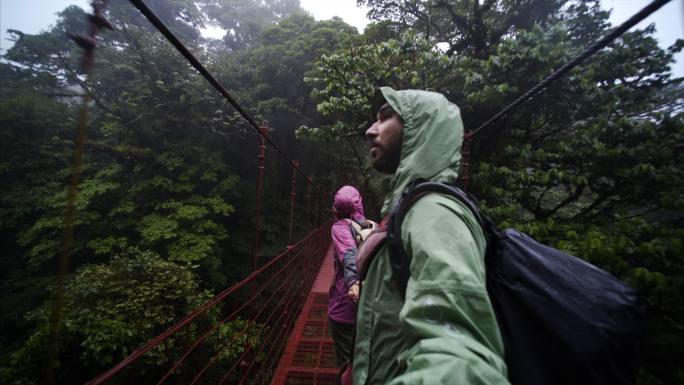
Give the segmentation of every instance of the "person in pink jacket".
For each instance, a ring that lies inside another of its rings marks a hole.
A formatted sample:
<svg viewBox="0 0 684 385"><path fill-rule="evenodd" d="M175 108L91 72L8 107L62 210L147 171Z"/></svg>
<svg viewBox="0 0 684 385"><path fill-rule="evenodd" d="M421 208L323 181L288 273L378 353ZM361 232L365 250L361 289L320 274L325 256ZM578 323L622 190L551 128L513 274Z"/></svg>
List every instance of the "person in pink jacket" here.
<svg viewBox="0 0 684 385"><path fill-rule="evenodd" d="M350 360L353 343L354 329L359 291L359 280L356 265L357 246L353 228L350 221L360 223L365 221L361 196L357 189L351 186L344 186L338 190L334 198L333 209L336 219L331 230L334 257L335 275L329 291L328 315L331 333L334 342L336 362L338 368Z"/></svg>

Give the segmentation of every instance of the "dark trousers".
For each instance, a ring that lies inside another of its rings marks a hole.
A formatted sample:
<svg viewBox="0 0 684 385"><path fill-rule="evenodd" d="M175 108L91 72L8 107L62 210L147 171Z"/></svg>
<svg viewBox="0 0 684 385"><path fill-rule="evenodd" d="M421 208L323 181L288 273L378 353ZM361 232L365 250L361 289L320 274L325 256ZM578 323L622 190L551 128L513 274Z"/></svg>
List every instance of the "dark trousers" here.
<svg viewBox="0 0 684 385"><path fill-rule="evenodd" d="M351 362L354 333L354 324L347 324L341 323L328 319L331 333L334 343L336 364L339 369L345 362Z"/></svg>

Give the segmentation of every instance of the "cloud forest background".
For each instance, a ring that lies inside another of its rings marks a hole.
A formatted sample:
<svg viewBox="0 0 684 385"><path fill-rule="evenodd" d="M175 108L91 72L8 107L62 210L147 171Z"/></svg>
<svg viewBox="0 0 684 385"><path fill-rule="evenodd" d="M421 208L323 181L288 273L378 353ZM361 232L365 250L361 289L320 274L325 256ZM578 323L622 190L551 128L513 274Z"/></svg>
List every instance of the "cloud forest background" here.
<svg viewBox="0 0 684 385"><path fill-rule="evenodd" d="M86 13L76 6L64 9L52 30L33 35L9 30L16 44L0 60L0 242L2 249L0 276L0 382L8 384L40 384L47 366L57 369L59 383L81 383L110 367L216 293L247 275L252 266L258 137L127 1L112 1L107 14L115 29L100 34L92 85L85 84L80 62L82 53L66 34L85 31ZM373 119L372 98L378 85L440 91L461 108L465 125L473 129L611 28L598 2L561 0L413 1L358 0L369 9L372 22L362 34L338 18L319 22L303 12L297 0L150 0L146 1L258 121L269 121L271 137L328 191L350 182L362 188L370 218L377 218L387 179L368 168L363 132ZM684 86L669 73L674 54L684 49L683 39L666 49L658 48L651 27L629 31L534 100L476 139L473 145L472 191L500 226L512 226L609 271L640 290L648 315L638 384L684 384L684 194ZM78 108L84 92L92 96L83 171L76 207L74 248L64 290L63 327L57 341L58 355L51 358L44 348L50 338L50 307L55 298L64 214ZM262 264L287 244L291 169L267 148ZM294 235L303 237L313 220L309 211L299 209ZM221 40L203 39L199 29L212 23L229 31ZM152 371L182 346L170 346L146 362ZM323 219L328 219L329 196L321 197ZM298 187L299 206L309 192L302 182Z"/></svg>

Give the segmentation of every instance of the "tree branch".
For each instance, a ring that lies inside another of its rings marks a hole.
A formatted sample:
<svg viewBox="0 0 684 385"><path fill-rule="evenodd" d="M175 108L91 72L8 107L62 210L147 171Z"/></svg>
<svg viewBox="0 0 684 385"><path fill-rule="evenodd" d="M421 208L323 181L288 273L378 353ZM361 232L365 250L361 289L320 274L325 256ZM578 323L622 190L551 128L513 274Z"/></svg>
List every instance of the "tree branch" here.
<svg viewBox="0 0 684 385"><path fill-rule="evenodd" d="M570 203L578 199L585 190L585 186L580 186L575 189L574 193L571 194L564 200L552 209L542 213L540 220L541 219L545 219L555 214L556 212Z"/></svg>

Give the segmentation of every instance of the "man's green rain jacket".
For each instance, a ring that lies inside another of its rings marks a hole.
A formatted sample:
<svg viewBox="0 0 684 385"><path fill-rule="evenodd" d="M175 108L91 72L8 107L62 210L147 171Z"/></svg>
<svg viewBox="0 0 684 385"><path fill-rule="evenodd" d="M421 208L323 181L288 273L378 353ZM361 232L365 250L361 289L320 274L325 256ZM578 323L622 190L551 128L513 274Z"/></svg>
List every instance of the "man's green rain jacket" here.
<svg viewBox="0 0 684 385"><path fill-rule="evenodd" d="M469 210L461 203L449 197L430 193L416 202L407 213L402 225L401 237L405 249L412 259L405 299L393 278L387 249L384 245L371 262L363 286L358 309L356 338L353 365L353 377L355 385L388 384L432 385L437 384L508 384L502 340L491 304L486 291L484 257L486 242L482 230ZM463 128L459 109L440 94L416 90L397 91L383 86L381 91L385 99L404 121L400 164L390 183L391 189L384 202L383 216L387 215L408 183L416 177L433 181L456 182L459 167Z"/></svg>

